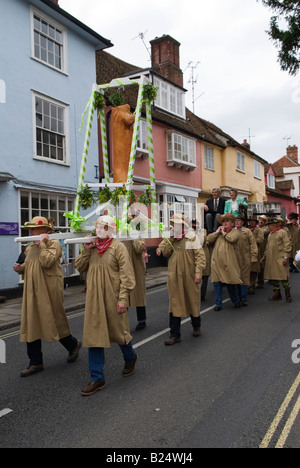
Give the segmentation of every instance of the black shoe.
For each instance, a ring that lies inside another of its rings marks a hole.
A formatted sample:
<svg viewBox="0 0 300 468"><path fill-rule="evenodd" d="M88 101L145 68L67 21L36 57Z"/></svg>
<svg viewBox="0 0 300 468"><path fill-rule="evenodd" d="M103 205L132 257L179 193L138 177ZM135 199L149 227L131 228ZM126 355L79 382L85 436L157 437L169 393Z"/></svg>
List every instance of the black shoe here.
<svg viewBox="0 0 300 468"><path fill-rule="evenodd" d="M214 307L214 311L218 311L222 310L222 307L216 306Z"/></svg>
<svg viewBox="0 0 300 468"><path fill-rule="evenodd" d="M136 331L140 331L146 328L146 322L139 322L137 326L136 327Z"/></svg>
<svg viewBox="0 0 300 468"><path fill-rule="evenodd" d="M247 301L242 300L241 303L241 304L243 307L247 307L248 305Z"/></svg>

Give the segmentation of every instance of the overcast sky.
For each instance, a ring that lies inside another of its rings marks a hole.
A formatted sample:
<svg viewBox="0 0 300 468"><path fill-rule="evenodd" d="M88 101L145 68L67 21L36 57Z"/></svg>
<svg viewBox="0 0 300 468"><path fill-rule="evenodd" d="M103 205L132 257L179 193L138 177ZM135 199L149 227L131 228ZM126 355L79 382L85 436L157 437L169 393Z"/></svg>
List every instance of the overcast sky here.
<svg viewBox="0 0 300 468"><path fill-rule="evenodd" d="M251 139L251 150L271 163L286 154L287 144L300 146L300 75L292 77L286 72L281 71L277 58L277 49L266 34L272 12L259 1L253 0L132 0L128 1L120 0L59 0L59 6L87 25L114 44L107 52L123 60L142 68L150 67L150 55L138 34L143 33L147 48L152 39L168 34L181 43L180 54L181 68L184 72L184 85L188 92L186 98L186 106L193 111L191 75L190 63L196 67L194 71L195 114L212 122L238 141L249 140L249 128Z"/></svg>

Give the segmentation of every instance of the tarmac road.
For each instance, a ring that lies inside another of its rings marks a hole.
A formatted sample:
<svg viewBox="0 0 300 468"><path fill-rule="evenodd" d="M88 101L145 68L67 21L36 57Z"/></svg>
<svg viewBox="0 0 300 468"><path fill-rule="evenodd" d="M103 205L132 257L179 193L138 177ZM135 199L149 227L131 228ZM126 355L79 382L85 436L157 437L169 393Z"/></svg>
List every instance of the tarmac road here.
<svg viewBox="0 0 300 468"><path fill-rule="evenodd" d="M135 310L130 310L132 332L139 359L135 374L127 379L121 376L123 365L121 352L116 344L106 351L106 388L90 397L81 397L80 390L89 380L87 349L82 349L77 363L67 364L65 351L59 343L43 343L45 371L26 379L19 378L19 371L27 366L26 347L19 342L18 329L2 331L0 336L6 343L6 364L0 364L0 447L14 448L21 447L92 447L113 449L124 448L174 449L178 451L206 447L228 447L257 448L261 445L272 447L279 443L285 447L300 448L299 428L300 424L297 403L300 392L300 364L292 363L292 343L300 337L300 323L298 275L291 275L293 303L269 303L267 299L272 290L269 284L249 298L249 307L235 310L227 299L221 312L213 311L214 299L211 284L206 301L202 305L202 337L192 338L192 329L188 321L182 325L182 342L171 347L164 346L164 341L168 335L168 294L165 286L147 292L148 327L140 333L135 331ZM81 339L83 323L83 310L68 315L73 334Z"/></svg>

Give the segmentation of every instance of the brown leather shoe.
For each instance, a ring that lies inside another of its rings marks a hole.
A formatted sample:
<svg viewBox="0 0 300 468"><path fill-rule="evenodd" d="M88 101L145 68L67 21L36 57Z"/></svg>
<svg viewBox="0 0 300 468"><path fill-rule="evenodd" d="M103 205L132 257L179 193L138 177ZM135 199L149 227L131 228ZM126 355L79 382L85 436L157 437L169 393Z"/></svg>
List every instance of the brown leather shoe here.
<svg viewBox="0 0 300 468"><path fill-rule="evenodd" d="M181 339L180 338L170 337L169 339L165 341L165 345L167 346L171 346L177 343L180 343L181 341Z"/></svg>
<svg viewBox="0 0 300 468"><path fill-rule="evenodd" d="M274 291L274 295L271 297L269 297L269 301L277 301L282 300L281 292L279 291Z"/></svg>
<svg viewBox="0 0 300 468"><path fill-rule="evenodd" d="M73 351L69 352L69 355L67 359L68 362L71 363L75 362L78 357L80 348L81 348L81 343L78 339L77 341L77 344Z"/></svg>
<svg viewBox="0 0 300 468"><path fill-rule="evenodd" d="M97 382L91 381L87 386L82 389L81 394L83 396L90 396L96 393L97 391L102 390L105 388L105 381L95 381Z"/></svg>
<svg viewBox="0 0 300 468"><path fill-rule="evenodd" d="M198 329L194 329L192 336L195 337L200 337L201 335L201 330L199 327Z"/></svg>
<svg viewBox="0 0 300 468"><path fill-rule="evenodd" d="M40 372L44 370L44 366L42 364L40 365L34 365L30 366L26 369L22 371L21 370L20 377L27 377L35 374Z"/></svg>
<svg viewBox="0 0 300 468"><path fill-rule="evenodd" d="M131 376L134 372L135 366L138 360L138 357L136 353L136 357L134 362L130 364L127 364L125 363L122 373L122 375L126 377Z"/></svg>
<svg viewBox="0 0 300 468"><path fill-rule="evenodd" d="M286 302L291 303L292 301L291 295L290 294L290 290L285 290Z"/></svg>

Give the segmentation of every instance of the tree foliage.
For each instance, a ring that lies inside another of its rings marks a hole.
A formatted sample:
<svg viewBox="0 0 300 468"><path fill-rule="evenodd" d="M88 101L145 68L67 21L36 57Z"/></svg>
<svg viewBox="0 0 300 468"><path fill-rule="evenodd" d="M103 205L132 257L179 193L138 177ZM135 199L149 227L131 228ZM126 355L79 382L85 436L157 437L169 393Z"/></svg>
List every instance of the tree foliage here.
<svg viewBox="0 0 300 468"><path fill-rule="evenodd" d="M278 60L283 71L288 71L290 75L295 76L300 69L300 0L262 0L263 4L270 7L270 9L274 11L275 15L270 18L270 30L266 32L274 42L279 50L278 55Z"/></svg>

